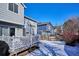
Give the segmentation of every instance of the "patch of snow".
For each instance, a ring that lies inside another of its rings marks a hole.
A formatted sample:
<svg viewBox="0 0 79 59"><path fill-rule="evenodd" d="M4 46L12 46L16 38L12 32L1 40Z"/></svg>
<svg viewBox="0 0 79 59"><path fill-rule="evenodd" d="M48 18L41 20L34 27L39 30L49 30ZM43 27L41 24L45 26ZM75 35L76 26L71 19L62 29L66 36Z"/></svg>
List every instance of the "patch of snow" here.
<svg viewBox="0 0 79 59"><path fill-rule="evenodd" d="M41 40L40 43L37 44L38 47L39 45L39 49L37 49L27 55L32 56L69 56L67 55L72 56L79 56L79 44L75 44L77 45L73 47L71 46L65 45L65 42L63 41L51 41Z"/></svg>
<svg viewBox="0 0 79 59"><path fill-rule="evenodd" d="M50 46L50 49L51 47L54 52L55 52L56 56L67 56L69 55L65 52L64 47L64 42L62 41L40 41L46 44L44 45Z"/></svg>
<svg viewBox="0 0 79 59"><path fill-rule="evenodd" d="M42 52L38 49L36 49L36 50L26 55L29 56L43 56L45 54L41 53Z"/></svg>
<svg viewBox="0 0 79 59"><path fill-rule="evenodd" d="M49 51L41 42L39 45L39 49L37 49L34 51L26 55L29 56L52 56L54 55L50 52L52 51Z"/></svg>
<svg viewBox="0 0 79 59"><path fill-rule="evenodd" d="M43 53L48 56L52 56L51 50L50 52L42 43L38 45L41 47L39 48L41 52L42 50L42 54Z"/></svg>

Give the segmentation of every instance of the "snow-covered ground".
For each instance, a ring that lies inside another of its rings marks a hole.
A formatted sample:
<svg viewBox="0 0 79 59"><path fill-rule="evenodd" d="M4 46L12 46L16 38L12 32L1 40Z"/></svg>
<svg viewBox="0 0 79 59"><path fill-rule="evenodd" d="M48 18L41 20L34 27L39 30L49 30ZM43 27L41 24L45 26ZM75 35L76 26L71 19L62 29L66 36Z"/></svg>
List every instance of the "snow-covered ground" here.
<svg viewBox="0 0 79 59"><path fill-rule="evenodd" d="M39 49L37 49L32 52L26 55L29 56L79 56L79 44L78 44L74 47L65 45L64 41L50 41L42 40L38 43Z"/></svg>

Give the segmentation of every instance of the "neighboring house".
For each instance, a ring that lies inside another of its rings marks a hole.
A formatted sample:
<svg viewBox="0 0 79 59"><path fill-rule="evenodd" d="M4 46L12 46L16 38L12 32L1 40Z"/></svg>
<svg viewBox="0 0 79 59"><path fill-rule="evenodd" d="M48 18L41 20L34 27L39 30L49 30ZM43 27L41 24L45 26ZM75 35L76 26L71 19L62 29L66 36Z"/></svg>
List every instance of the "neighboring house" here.
<svg viewBox="0 0 79 59"><path fill-rule="evenodd" d="M20 3L0 3L0 36L23 36L24 20L24 11L25 5Z"/></svg>
<svg viewBox="0 0 79 59"><path fill-rule="evenodd" d="M54 33L57 34L61 34L63 31L63 26L62 25L60 26L55 26Z"/></svg>
<svg viewBox="0 0 79 59"><path fill-rule="evenodd" d="M32 34L33 35L37 35L37 21L34 20L26 16L24 17L25 19L25 29L24 33L26 33L24 35Z"/></svg>
<svg viewBox="0 0 79 59"><path fill-rule="evenodd" d="M46 22L44 23L38 23L38 30L37 31L40 36L42 40L52 40L50 38L54 33L54 28L50 22Z"/></svg>
<svg viewBox="0 0 79 59"><path fill-rule="evenodd" d="M52 35L54 32L54 28L50 22L45 22L47 23L39 23L38 26L38 34L42 34L40 35L44 34L47 34Z"/></svg>
<svg viewBox="0 0 79 59"><path fill-rule="evenodd" d="M63 31L63 26L61 25L59 26L55 26L54 32L55 34L56 40L63 40L63 35L62 37Z"/></svg>

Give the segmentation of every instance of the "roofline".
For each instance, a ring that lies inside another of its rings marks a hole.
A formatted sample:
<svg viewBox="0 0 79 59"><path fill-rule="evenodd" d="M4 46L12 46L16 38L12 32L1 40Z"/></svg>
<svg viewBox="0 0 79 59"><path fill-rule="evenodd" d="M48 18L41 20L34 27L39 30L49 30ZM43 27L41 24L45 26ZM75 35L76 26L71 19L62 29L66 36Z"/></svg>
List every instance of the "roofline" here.
<svg viewBox="0 0 79 59"><path fill-rule="evenodd" d="M34 22L38 23L38 22L27 16L24 16L24 18L28 19Z"/></svg>
<svg viewBox="0 0 79 59"><path fill-rule="evenodd" d="M53 27L55 27L49 22L44 22L37 25L40 26L41 26L49 24Z"/></svg>
<svg viewBox="0 0 79 59"><path fill-rule="evenodd" d="M38 26L48 25L46 24L48 23L42 23L38 24Z"/></svg>
<svg viewBox="0 0 79 59"><path fill-rule="evenodd" d="M51 23L50 21L49 24L53 27L54 27Z"/></svg>
<svg viewBox="0 0 79 59"><path fill-rule="evenodd" d="M24 3L21 3L21 5L25 8L27 8Z"/></svg>

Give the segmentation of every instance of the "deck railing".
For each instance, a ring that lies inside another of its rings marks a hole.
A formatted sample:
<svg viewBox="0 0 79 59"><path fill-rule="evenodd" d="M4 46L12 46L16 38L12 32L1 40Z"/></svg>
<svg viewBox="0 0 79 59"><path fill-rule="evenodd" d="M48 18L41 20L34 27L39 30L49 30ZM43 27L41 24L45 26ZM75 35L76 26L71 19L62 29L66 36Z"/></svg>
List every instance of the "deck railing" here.
<svg viewBox="0 0 79 59"><path fill-rule="evenodd" d="M10 52L19 51L19 49L27 48L25 49L29 48L36 43L39 42L39 36L35 36L27 35L28 36L17 37L13 36L15 37L5 36L0 36L0 40L5 41L7 44L8 42L8 44L10 48L9 52L10 50Z"/></svg>

